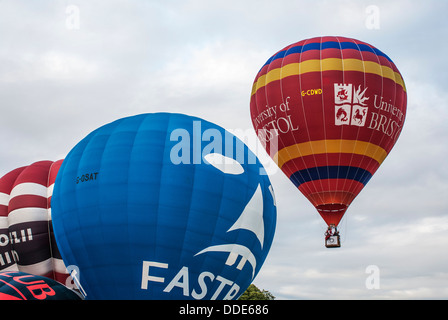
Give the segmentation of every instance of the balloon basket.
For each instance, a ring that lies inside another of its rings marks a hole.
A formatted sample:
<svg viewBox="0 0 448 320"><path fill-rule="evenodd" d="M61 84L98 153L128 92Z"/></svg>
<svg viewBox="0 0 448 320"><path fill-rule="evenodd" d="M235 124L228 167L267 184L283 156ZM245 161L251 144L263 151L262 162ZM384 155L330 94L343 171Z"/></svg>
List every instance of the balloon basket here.
<svg viewBox="0 0 448 320"><path fill-rule="evenodd" d="M325 242L325 246L328 248L338 248L341 246L340 242L340 238L339 234L335 235L332 235L328 237L326 237Z"/></svg>

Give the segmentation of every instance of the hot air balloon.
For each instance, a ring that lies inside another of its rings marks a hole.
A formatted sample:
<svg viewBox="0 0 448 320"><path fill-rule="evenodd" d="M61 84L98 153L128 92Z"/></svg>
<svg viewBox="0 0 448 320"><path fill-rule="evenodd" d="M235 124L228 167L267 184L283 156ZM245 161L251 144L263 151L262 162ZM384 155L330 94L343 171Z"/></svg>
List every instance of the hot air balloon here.
<svg viewBox="0 0 448 320"><path fill-rule="evenodd" d="M312 204L328 226L327 240L333 240L331 229L338 236L336 228L348 207L368 182L394 146L402 130L406 114L406 88L402 76L390 58L380 50L364 42L344 37L317 37L292 44L279 51L264 64L254 80L251 94L250 107L253 125L267 151L284 173ZM340 246L339 241L333 246Z"/></svg>
<svg viewBox="0 0 448 320"><path fill-rule="evenodd" d="M210 122L183 114L153 113L122 118L99 128L79 142L66 157L57 176L52 201L52 213L56 239L64 261L80 268L75 280L87 299L236 299L242 294L259 272L272 243L276 221L276 210L272 186L257 158L242 141L226 130Z"/></svg>
<svg viewBox="0 0 448 320"><path fill-rule="evenodd" d="M58 250L52 233L51 208L50 203L55 179L63 160L55 161L41 161L13 170L0 178L0 271L19 271L42 276L57 280L63 284L70 283L66 269Z"/></svg>
<svg viewBox="0 0 448 320"><path fill-rule="evenodd" d="M56 281L45 277L17 271L5 271L0 273L0 300L81 300L82 298L79 294Z"/></svg>

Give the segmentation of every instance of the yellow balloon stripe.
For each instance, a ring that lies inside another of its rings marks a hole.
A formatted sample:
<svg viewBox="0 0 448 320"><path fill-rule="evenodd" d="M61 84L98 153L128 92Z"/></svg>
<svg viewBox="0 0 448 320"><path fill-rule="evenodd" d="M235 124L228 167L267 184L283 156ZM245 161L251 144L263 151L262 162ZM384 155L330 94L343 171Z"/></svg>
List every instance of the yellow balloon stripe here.
<svg viewBox="0 0 448 320"><path fill-rule="evenodd" d="M406 91L405 85L400 73L394 71L389 67L370 61L365 61L357 59L350 59L328 58L327 59L317 60L319 59L308 60L298 63L293 63L271 70L266 74L259 77L256 82L254 82L251 95L252 95L259 89L274 81L279 80L294 75L299 75L311 72L336 71L356 71L378 75L392 80L402 87Z"/></svg>
<svg viewBox="0 0 448 320"><path fill-rule="evenodd" d="M365 141L349 140L343 140L336 139L332 140L322 140L306 142L293 145L284 148L278 151L274 156L274 160L280 168L288 161L297 158L315 154L336 153L345 153L363 155L371 158L381 164L387 156L387 152L382 148L374 144Z"/></svg>

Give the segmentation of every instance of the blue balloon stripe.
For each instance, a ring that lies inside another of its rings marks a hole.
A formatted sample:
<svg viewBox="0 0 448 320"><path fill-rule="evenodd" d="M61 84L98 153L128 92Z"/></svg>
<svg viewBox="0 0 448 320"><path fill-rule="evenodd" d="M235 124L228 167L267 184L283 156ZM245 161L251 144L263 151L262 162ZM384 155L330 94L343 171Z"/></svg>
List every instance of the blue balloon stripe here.
<svg viewBox="0 0 448 320"><path fill-rule="evenodd" d="M316 167L300 170L294 173L290 177L290 179L295 185L297 187L306 182L325 179L348 179L357 181L365 185L371 179L372 175L369 171L361 168L348 166L324 166L320 167Z"/></svg>

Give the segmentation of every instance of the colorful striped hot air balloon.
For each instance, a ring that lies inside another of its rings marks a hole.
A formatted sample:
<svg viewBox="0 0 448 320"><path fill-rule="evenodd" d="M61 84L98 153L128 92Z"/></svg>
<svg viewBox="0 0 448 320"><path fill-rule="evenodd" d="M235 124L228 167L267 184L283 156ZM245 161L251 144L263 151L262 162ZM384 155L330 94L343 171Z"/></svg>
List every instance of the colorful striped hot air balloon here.
<svg viewBox="0 0 448 320"><path fill-rule="evenodd" d="M65 284L68 276L54 238L51 217L51 199L56 176L63 160L55 161L40 161L11 171L0 178L0 271L19 271L51 278Z"/></svg>
<svg viewBox="0 0 448 320"><path fill-rule="evenodd" d="M256 77L252 89L250 106L253 125L267 151L282 170L314 206L329 226L337 226L350 204L368 182L389 153L400 135L405 120L407 96L404 81L396 66L388 56L371 45L357 40L341 37L317 37L292 44L273 55L263 66Z"/></svg>

